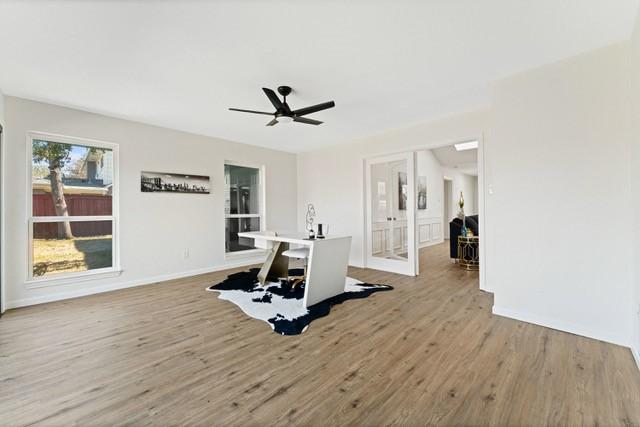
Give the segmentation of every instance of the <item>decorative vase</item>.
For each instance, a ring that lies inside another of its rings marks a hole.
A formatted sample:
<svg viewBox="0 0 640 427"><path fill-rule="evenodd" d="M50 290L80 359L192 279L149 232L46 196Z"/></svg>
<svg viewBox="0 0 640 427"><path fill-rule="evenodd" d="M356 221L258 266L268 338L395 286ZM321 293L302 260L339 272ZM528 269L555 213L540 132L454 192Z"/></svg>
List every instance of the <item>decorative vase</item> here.
<svg viewBox="0 0 640 427"><path fill-rule="evenodd" d="M468 232L468 230L466 226L466 218L464 215L462 218L462 225L460 233L461 236L466 237Z"/></svg>

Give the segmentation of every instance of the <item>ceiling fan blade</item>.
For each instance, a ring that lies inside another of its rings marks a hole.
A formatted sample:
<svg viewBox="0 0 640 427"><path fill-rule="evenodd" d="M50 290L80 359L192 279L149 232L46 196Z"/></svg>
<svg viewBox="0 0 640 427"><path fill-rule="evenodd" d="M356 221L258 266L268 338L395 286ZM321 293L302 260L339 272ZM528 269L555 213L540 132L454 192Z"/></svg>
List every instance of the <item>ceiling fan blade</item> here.
<svg viewBox="0 0 640 427"><path fill-rule="evenodd" d="M323 123L322 121L301 117L295 117L294 115L293 120L296 122L304 123L306 124L319 125Z"/></svg>
<svg viewBox="0 0 640 427"><path fill-rule="evenodd" d="M268 88L263 88L263 90L266 95L269 99L270 101L276 109L277 110L286 110L285 107L282 102L279 98L274 91Z"/></svg>
<svg viewBox="0 0 640 427"><path fill-rule="evenodd" d="M266 126L273 126L277 124L278 123L277 119L274 118L273 120L266 124Z"/></svg>
<svg viewBox="0 0 640 427"><path fill-rule="evenodd" d="M309 114L327 109L335 107L335 103L334 101L330 101L324 103L304 108L299 109L292 112L295 116L301 116Z"/></svg>
<svg viewBox="0 0 640 427"><path fill-rule="evenodd" d="M250 113L268 115L274 115L274 113L263 112L259 111L250 110L233 108L229 108L229 110L234 111Z"/></svg>

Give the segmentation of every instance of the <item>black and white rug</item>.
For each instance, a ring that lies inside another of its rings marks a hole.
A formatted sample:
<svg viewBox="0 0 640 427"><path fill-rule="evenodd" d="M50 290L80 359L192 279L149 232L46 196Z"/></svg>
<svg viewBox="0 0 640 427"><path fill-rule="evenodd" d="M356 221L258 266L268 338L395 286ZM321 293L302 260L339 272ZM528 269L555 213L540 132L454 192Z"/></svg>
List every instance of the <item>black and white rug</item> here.
<svg viewBox="0 0 640 427"><path fill-rule="evenodd" d="M303 333L313 320L328 315L333 305L352 299L366 298L374 292L392 290L392 286L362 283L352 278L347 277L344 293L326 300L307 308L303 306L302 302L304 294L304 283L292 290L291 282L284 279L279 282L267 282L264 287L259 285L257 277L259 269L251 270L230 275L221 283L208 287L207 291L215 291L220 293L219 298L234 303L248 316L268 322L274 331L283 335L295 335ZM302 275L302 269L291 269L290 276Z"/></svg>

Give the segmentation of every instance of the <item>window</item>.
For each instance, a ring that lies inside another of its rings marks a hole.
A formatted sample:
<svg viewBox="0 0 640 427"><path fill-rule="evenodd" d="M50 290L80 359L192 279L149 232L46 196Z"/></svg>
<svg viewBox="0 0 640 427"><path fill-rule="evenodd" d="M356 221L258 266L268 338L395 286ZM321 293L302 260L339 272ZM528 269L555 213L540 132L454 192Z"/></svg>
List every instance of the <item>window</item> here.
<svg viewBox="0 0 640 427"><path fill-rule="evenodd" d="M227 254L256 250L253 239L238 237L238 232L257 231L264 229L264 197L262 171L260 167L251 167L226 161L225 166L225 250Z"/></svg>
<svg viewBox="0 0 640 427"><path fill-rule="evenodd" d="M29 281L43 281L81 275L111 272L118 270L116 243L117 218L115 214L117 210L117 145L66 137L32 133L29 138L28 152L31 159L29 171L30 192L28 217L29 235Z"/></svg>

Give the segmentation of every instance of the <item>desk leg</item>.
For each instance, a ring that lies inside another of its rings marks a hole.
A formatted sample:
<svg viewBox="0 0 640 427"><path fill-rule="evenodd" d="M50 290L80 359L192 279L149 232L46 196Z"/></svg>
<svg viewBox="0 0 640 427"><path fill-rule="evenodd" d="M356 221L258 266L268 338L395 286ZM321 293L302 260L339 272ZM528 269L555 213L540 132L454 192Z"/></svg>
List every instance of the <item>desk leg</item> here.
<svg viewBox="0 0 640 427"><path fill-rule="evenodd" d="M258 274L259 283L264 286L268 277L288 277L288 267L289 261L288 257L282 255L283 252L289 249L289 243L283 242L275 242L267 258Z"/></svg>

